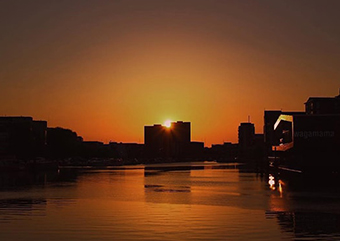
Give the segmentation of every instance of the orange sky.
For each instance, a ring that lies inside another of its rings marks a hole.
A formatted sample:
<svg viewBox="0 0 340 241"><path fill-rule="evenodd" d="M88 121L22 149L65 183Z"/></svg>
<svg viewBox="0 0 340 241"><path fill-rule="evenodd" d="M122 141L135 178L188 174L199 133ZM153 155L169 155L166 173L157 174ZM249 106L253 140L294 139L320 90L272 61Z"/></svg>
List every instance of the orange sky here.
<svg viewBox="0 0 340 241"><path fill-rule="evenodd" d="M303 104L309 96L337 96L340 80L340 34L339 1L278 1L260 1L175 0L169 1L153 0L75 1L2 1L0 8L0 28L2 35L0 42L0 115L27 115L37 119L47 120L49 126L59 126L72 129L87 140L134 142L143 143L143 126L162 123L167 119L188 121L192 122L192 140L205 141L206 146L225 141L237 142L237 128L240 122L246 121L249 114L257 132L262 132L264 109L303 110Z"/></svg>

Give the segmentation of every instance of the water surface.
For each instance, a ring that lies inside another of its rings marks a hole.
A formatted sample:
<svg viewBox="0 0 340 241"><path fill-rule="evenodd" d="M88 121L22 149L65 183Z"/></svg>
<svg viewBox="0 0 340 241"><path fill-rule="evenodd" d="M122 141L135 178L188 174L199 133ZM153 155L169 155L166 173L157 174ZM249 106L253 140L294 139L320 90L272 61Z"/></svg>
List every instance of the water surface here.
<svg viewBox="0 0 340 241"><path fill-rule="evenodd" d="M119 170L62 169L57 172L41 173L21 173L1 174L0 181L0 240L316 240L340 240L340 197L337 191L325 188L314 190L293 190L280 183L280 188L270 188L267 177L248 171L243 166L231 165L221 165L214 163L187 163L179 170L163 168L169 166L165 164L145 170L143 166ZM182 168L194 165L195 168Z"/></svg>

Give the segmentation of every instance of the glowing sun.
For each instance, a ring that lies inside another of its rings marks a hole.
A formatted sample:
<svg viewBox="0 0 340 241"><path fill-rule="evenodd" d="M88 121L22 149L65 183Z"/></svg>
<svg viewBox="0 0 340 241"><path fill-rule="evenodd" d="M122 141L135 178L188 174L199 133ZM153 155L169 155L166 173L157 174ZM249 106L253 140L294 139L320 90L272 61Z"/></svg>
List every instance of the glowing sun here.
<svg viewBox="0 0 340 241"><path fill-rule="evenodd" d="M171 120L166 120L163 125L164 126L168 128L172 127L171 126Z"/></svg>

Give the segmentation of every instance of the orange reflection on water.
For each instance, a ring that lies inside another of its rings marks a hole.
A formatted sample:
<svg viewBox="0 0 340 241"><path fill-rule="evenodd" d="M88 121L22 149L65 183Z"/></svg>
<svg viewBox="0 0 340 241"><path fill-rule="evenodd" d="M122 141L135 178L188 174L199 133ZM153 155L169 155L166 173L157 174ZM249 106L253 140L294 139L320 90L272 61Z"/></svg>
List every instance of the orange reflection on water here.
<svg viewBox="0 0 340 241"><path fill-rule="evenodd" d="M275 178L273 175L269 174L269 178L268 183L270 187L270 189L274 191L275 189L276 191L276 185L280 194L281 199L283 194L283 190L284 182L280 180L279 179L276 183Z"/></svg>
<svg viewBox="0 0 340 241"><path fill-rule="evenodd" d="M283 183L280 179L279 181L279 185L278 190L280 194L281 199L282 198L283 192L283 188L282 187Z"/></svg>
<svg viewBox="0 0 340 241"><path fill-rule="evenodd" d="M273 177L270 173L269 175L269 179L268 184L269 184L271 189L274 190L276 189L275 184L275 180L274 175Z"/></svg>

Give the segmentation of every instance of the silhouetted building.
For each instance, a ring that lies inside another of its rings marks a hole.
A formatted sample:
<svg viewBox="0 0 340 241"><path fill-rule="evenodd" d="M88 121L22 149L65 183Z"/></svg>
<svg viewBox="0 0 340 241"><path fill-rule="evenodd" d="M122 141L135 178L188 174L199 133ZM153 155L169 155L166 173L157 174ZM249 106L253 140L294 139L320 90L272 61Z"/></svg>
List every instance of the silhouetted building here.
<svg viewBox="0 0 340 241"><path fill-rule="evenodd" d="M103 142L95 141L83 141L82 144L81 155L86 158L104 158L113 157L114 153L114 152L111 147L110 144L104 144Z"/></svg>
<svg viewBox="0 0 340 241"><path fill-rule="evenodd" d="M214 160L222 162L233 162L235 161L237 156L238 156L238 151L239 146L238 144L234 144L230 142L225 142L222 144L214 144L209 148L206 149L207 153L207 156L209 160Z"/></svg>
<svg viewBox="0 0 340 241"><path fill-rule="evenodd" d="M238 157L243 160L249 162L259 163L259 160L262 160L264 155L264 135L262 134L255 134L255 127L253 123L252 123L246 122L248 123L241 123L238 129L239 145L239 150Z"/></svg>
<svg viewBox="0 0 340 241"><path fill-rule="evenodd" d="M254 141L255 145L262 145L264 142L264 134L255 134L255 136Z"/></svg>
<svg viewBox="0 0 340 241"><path fill-rule="evenodd" d="M114 151L115 155L115 157L127 159L138 158L142 157L143 149L144 151L144 146L143 144L133 143L124 143L110 142L109 144L111 149Z"/></svg>
<svg viewBox="0 0 340 241"><path fill-rule="evenodd" d="M263 129L264 135L264 151L266 156L273 156L272 146L274 145L278 145L279 143L279 139L275 136L274 127L275 124L278 118L281 114L286 115L305 115L305 112L291 112L276 110L267 110L265 111L264 112L264 125Z"/></svg>
<svg viewBox="0 0 340 241"><path fill-rule="evenodd" d="M0 117L0 156L11 156L19 158L27 158L39 155L42 155L45 147L46 139L46 133L47 121L34 121L32 117Z"/></svg>
<svg viewBox="0 0 340 241"><path fill-rule="evenodd" d="M166 132L169 132L169 129L159 124L157 124L153 126L145 126L144 129L144 140L146 156L153 157L162 157L166 156L166 152L165 147L167 147L167 143L169 142L169 134L166 134Z"/></svg>
<svg viewBox="0 0 340 241"><path fill-rule="evenodd" d="M145 152L146 156L153 157L172 157L176 158L185 156L186 151L189 147L191 139L191 127L190 122L185 122L179 121L177 122L172 122L170 127L166 127L159 124L144 127L144 134Z"/></svg>
<svg viewBox="0 0 340 241"><path fill-rule="evenodd" d="M264 138L264 134L255 134L254 143L254 149L253 154L255 159L263 159L265 151Z"/></svg>
<svg viewBox="0 0 340 241"><path fill-rule="evenodd" d="M277 120L274 126L275 135L277 140L273 144L272 148L280 158L280 165L300 170L308 170L313 169L321 171L323 169L328 169L328 171L334 171L339 169L340 165L338 159L340 156L340 114L336 115L320 115L314 114L312 115L280 115Z"/></svg>
<svg viewBox="0 0 340 241"><path fill-rule="evenodd" d="M305 104L306 112L289 112L273 111L269 112L265 111L265 139L268 156L280 157L274 161L277 165L305 171L313 169L318 171L325 170L329 171L339 170L340 164L337 160L340 156L340 111L339 107L340 95L335 97L310 97Z"/></svg>
<svg viewBox="0 0 340 241"><path fill-rule="evenodd" d="M324 114L340 114L340 92L339 95L334 97L310 97L305 104L305 110L307 115Z"/></svg>
<svg viewBox="0 0 340 241"><path fill-rule="evenodd" d="M44 156L46 153L46 149L47 141L46 143L47 131L47 121L33 121L32 126L33 133L34 139L34 144L35 154L38 156Z"/></svg>
<svg viewBox="0 0 340 241"><path fill-rule="evenodd" d="M249 149L253 147L255 138L255 128L253 123L246 122L248 123L241 123L238 129L238 140L240 152L243 153L247 152Z"/></svg>
<svg viewBox="0 0 340 241"><path fill-rule="evenodd" d="M78 136L76 132L74 132L71 130L58 127L54 128L47 128L47 138L48 156L55 158L72 157L80 155L81 149L81 144L82 138Z"/></svg>
<svg viewBox="0 0 340 241"><path fill-rule="evenodd" d="M195 159L196 160L201 160L204 156L204 142L190 142L188 147L185 153L185 156L191 158Z"/></svg>
<svg viewBox="0 0 340 241"><path fill-rule="evenodd" d="M191 126L190 122L176 121L178 122L173 122L171 123L171 127L169 128L170 132L164 132L170 134L169 149L170 149L168 153L171 157L187 157L191 154L188 151L190 147L191 139Z"/></svg>
<svg viewBox="0 0 340 241"><path fill-rule="evenodd" d="M190 143L191 139L191 123L189 122L178 121L176 122L172 122L171 125L170 130L172 134L172 138L174 142L179 143L186 143L186 144Z"/></svg>

